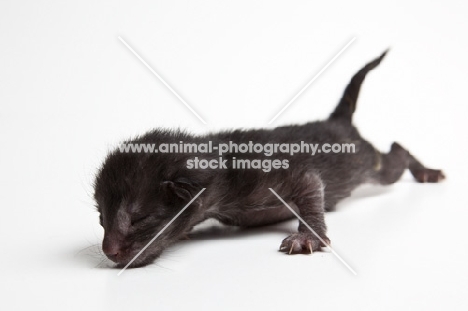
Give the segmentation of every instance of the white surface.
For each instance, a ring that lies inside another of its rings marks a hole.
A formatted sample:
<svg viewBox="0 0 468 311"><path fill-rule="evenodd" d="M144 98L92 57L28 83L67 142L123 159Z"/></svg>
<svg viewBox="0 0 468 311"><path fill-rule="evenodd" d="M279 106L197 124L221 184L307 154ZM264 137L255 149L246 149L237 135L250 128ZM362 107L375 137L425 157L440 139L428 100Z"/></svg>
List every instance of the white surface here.
<svg viewBox="0 0 468 311"><path fill-rule="evenodd" d="M466 106L467 38L466 1L428 2L391 1L383 4L372 1L174 1L81 1L71 2L0 1L0 119L2 151L0 155L2 212L0 226L2 250L0 260L1 310L127 310L226 310L253 309L272 310L296 308L350 310L467 310L468 274L466 178ZM91 197L93 175L111 143L158 126L170 127L181 126L195 132L237 127L262 127L326 64L352 36L358 37L351 46L274 124L300 123L326 116L333 108L352 73L390 46L391 50L383 64L365 81L354 120L364 136L385 151L393 140L399 141L429 166L444 168L448 179L440 185L417 185L408 174L392 187L364 187L339 205L338 211L326 215L333 246L359 274L355 277L329 253L289 256L276 252L282 239L298 225L295 221L250 231L214 230L173 246L158 262L145 268L129 270L117 278L117 270L100 265L99 247L87 247L100 243L102 233ZM204 126L116 39L121 35L209 124Z"/></svg>

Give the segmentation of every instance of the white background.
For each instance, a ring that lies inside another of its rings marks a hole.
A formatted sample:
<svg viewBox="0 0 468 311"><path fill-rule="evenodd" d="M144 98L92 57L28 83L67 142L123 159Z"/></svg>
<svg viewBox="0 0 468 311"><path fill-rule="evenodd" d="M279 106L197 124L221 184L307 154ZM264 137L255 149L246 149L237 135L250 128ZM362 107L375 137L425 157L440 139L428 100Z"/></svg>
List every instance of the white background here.
<svg viewBox="0 0 468 311"><path fill-rule="evenodd" d="M124 310L235 310L244 309L431 310L466 310L468 286L466 159L468 42L466 1L385 1L179 1L4 1L0 1L0 105L1 148L0 159L1 202L0 308L4 310ZM385 152L393 141L399 141L430 167L443 168L448 178L443 184L416 184L407 173L398 184L388 187L363 187L338 206L337 212L326 214L329 235L337 252L359 273L355 277L330 253L288 256L276 251L282 239L297 228L296 220L275 226L245 231L217 228L211 222L205 231L169 249L156 263L145 268L129 270L117 277L118 270L108 268L98 250L102 235L92 198L92 180L110 145L155 127L182 127L196 133L240 127L262 127L355 35L356 40L273 125L299 123L326 117L334 107L352 74L388 47L392 49L380 67L371 73L364 84L354 120L363 135ZM120 35L209 123L205 126L137 60L119 40Z"/></svg>

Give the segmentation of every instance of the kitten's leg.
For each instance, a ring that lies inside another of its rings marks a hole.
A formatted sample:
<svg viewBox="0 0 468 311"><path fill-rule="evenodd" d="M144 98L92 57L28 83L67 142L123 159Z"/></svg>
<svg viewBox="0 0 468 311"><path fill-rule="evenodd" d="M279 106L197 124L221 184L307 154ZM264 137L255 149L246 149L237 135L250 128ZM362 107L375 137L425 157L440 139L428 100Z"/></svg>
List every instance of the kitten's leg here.
<svg viewBox="0 0 468 311"><path fill-rule="evenodd" d="M397 181L403 173L405 169L409 169L411 173L418 182L425 182L434 183L443 180L445 177L441 170L427 168L422 164L404 148L397 143L393 143L389 153L381 155L381 163L379 163L377 171L377 178L380 183L384 185L391 184Z"/></svg>
<svg viewBox="0 0 468 311"><path fill-rule="evenodd" d="M409 153L409 169L411 173L416 180L421 183L436 183L441 181L445 179L444 173L439 169L431 169L426 167L421 163L413 156Z"/></svg>
<svg viewBox="0 0 468 311"><path fill-rule="evenodd" d="M324 186L319 176L313 174L307 173L301 179L297 181L296 186L290 199L298 208L300 217L307 223L320 238L328 244L330 241L326 235L326 227L324 217ZM280 251L284 251L289 254L296 253L311 253L314 251L319 250L321 246L325 246L315 234L305 225L300 220L298 229L298 233L292 234L283 241L280 247Z"/></svg>

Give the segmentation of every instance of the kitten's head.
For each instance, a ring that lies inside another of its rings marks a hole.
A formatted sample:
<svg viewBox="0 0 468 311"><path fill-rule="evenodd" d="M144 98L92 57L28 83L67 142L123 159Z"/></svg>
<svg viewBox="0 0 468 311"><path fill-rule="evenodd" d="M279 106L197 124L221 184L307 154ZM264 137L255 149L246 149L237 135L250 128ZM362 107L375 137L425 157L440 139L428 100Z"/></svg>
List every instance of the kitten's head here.
<svg viewBox="0 0 468 311"><path fill-rule="evenodd" d="M196 195L203 189L194 177L194 173L185 169L184 160L175 158L171 155L151 154L120 153L116 151L108 156L98 174L94 183L95 191L94 196L100 216L100 223L105 231L102 246L103 250L107 257L122 267L128 264L171 220ZM156 259L166 247L179 239L191 229L201 216L201 200L197 199L144 250L130 266L135 267L147 265Z"/></svg>

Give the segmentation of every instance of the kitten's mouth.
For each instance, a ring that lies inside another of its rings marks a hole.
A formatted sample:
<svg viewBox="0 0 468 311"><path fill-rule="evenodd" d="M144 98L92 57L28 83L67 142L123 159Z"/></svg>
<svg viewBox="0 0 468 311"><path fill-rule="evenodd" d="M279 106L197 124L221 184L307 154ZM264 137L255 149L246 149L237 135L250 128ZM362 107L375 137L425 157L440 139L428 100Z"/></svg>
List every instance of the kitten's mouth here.
<svg viewBox="0 0 468 311"><path fill-rule="evenodd" d="M128 263L138 254L138 251L129 248L125 249L116 243L116 244L112 245L115 246L110 248L109 247L103 244L103 251L108 259L114 262L114 263L126 265ZM142 253L141 256L143 255Z"/></svg>
<svg viewBox="0 0 468 311"><path fill-rule="evenodd" d="M136 268L145 266L152 263L159 255L150 254L145 256L146 255L141 254L141 255L135 258L135 256L127 260L119 262L116 262L116 266L114 267L121 269L126 267L130 261L132 263L126 268ZM135 259L135 260L132 259L136 258Z"/></svg>
<svg viewBox="0 0 468 311"><path fill-rule="evenodd" d="M147 265L151 263L158 257L161 252L155 253L150 252L147 248L143 253L139 254L140 249L131 249L126 251L121 251L115 254L106 254L107 258L116 264L116 268L124 268L127 264L131 262L128 268L134 268L141 267Z"/></svg>
<svg viewBox="0 0 468 311"><path fill-rule="evenodd" d="M122 253L118 253L116 254L106 254L107 258L115 263L124 265L131 261L133 258L126 254Z"/></svg>
<svg viewBox="0 0 468 311"><path fill-rule="evenodd" d="M116 267L121 268L126 267L130 262L129 268L141 267L150 264L161 255L164 249L177 240L178 239L162 239L156 243L150 243L155 241L129 243L122 240L110 239L105 237L103 241L102 248L104 253L108 259L117 264Z"/></svg>

